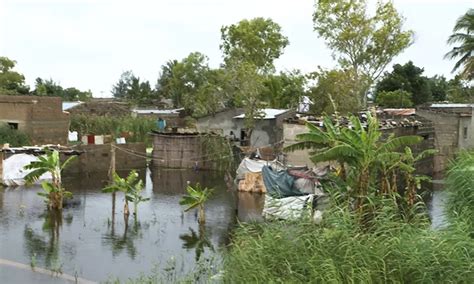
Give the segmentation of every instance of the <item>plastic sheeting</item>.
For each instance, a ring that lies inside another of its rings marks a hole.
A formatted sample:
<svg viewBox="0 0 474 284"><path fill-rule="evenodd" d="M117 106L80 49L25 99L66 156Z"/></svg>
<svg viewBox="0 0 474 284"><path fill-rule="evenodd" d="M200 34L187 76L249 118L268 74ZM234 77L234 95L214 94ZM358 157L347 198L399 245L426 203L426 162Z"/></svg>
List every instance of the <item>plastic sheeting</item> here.
<svg viewBox="0 0 474 284"><path fill-rule="evenodd" d="M312 213L311 206L314 196L315 195L298 196L294 196L282 198L274 198L267 194L265 197L265 201L264 208L262 214L265 219L270 220L278 219L287 220L292 220L301 218L303 214L307 214L307 216L311 216Z"/></svg>
<svg viewBox="0 0 474 284"><path fill-rule="evenodd" d="M25 170L24 166L28 165L30 162L38 160L36 156L27 154L14 154L8 158L3 161L3 183L8 186L24 185L25 183L24 177L32 170ZM51 180L52 178L50 173L46 173L41 176L39 180Z"/></svg>
<svg viewBox="0 0 474 284"><path fill-rule="evenodd" d="M249 172L256 173L260 173L262 170L263 166L271 166L274 168L278 169L282 169L282 167L278 165L277 161L275 159L274 161L256 160L248 158L244 158L237 169L236 173L237 175L235 179L240 180L245 178L245 174Z"/></svg>
<svg viewBox="0 0 474 284"><path fill-rule="evenodd" d="M327 206L328 202L327 196L313 194L302 196L294 196L282 198L273 198L267 194L265 197L265 202L262 215L266 220L295 220L304 217L311 217L316 224L322 221L322 213Z"/></svg>
<svg viewBox="0 0 474 284"><path fill-rule="evenodd" d="M262 169L263 180L268 194L275 198L282 198L292 196L298 196L307 194L295 188L294 185L295 178L287 173L288 172L284 170L280 171L274 171L271 167L265 166Z"/></svg>

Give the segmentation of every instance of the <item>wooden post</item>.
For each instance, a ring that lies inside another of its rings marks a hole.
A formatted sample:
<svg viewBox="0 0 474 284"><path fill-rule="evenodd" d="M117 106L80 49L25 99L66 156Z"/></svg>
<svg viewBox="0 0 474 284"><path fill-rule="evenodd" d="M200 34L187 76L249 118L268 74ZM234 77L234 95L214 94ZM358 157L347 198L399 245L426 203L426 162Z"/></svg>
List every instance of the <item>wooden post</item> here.
<svg viewBox="0 0 474 284"><path fill-rule="evenodd" d="M114 180L114 175L116 171L116 164L115 149L115 145L113 140L110 144L111 148L110 150L111 156L109 171L109 183L112 184L113 184ZM115 216L115 207L116 195L115 190L112 194L112 222L114 222Z"/></svg>

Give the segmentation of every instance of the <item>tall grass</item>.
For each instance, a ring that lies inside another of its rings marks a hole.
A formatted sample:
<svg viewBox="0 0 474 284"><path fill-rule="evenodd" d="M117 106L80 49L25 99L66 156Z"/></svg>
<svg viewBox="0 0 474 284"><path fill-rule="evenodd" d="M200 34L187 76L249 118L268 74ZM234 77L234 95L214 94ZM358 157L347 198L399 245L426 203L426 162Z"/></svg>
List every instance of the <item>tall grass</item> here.
<svg viewBox="0 0 474 284"><path fill-rule="evenodd" d="M9 126L0 126L0 145L2 144L9 143L11 147L12 146L15 147L29 145L30 143L30 139L27 134L18 130L11 129Z"/></svg>
<svg viewBox="0 0 474 284"><path fill-rule="evenodd" d="M290 223L280 222L241 225L235 232L230 250L225 261L225 282L236 283L447 283L470 283L474 277L474 243L461 227L454 227L449 230L439 231L431 230L428 222L420 222L415 225L407 223L395 216L390 208L384 213L379 214L379 224L370 232L363 231L358 224L357 219L349 210L335 207L326 217L323 225L318 226L308 221Z"/></svg>
<svg viewBox="0 0 474 284"><path fill-rule="evenodd" d="M70 130L78 132L80 136L88 134L101 135L109 135L111 134L117 137L124 135L126 136L128 142L149 142L148 134L150 131L156 128L156 120L151 118L135 117L120 117L98 116L75 115L71 117L71 123Z"/></svg>
<svg viewBox="0 0 474 284"><path fill-rule="evenodd" d="M452 163L446 177L446 189L448 197L446 204L446 212L450 223L465 222L467 227L466 229L470 232L472 237L474 238L474 151L466 151L460 152L456 159Z"/></svg>

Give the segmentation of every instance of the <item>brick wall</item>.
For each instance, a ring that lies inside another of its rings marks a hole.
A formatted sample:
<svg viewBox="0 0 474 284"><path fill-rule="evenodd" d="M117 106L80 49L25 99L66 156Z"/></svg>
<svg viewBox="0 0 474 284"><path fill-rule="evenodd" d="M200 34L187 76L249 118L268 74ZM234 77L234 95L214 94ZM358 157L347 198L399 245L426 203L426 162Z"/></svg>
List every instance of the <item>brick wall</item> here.
<svg viewBox="0 0 474 284"><path fill-rule="evenodd" d="M108 171L110 167L111 153L111 148L110 144L106 144L102 145L81 145L75 148L77 151L85 151L65 169L65 174L73 174L83 172L99 172ZM125 171L135 169L141 169L146 168L146 158L142 157L146 151L146 147L145 143L130 143L124 144L115 145L121 149L115 149L116 157L116 171Z"/></svg>
<svg viewBox="0 0 474 284"><path fill-rule="evenodd" d="M58 97L19 96L0 96L0 122L6 123L11 122L18 123L18 129L26 133L30 138L33 145L50 144L67 144L69 124L69 118L68 114L62 111L62 100Z"/></svg>

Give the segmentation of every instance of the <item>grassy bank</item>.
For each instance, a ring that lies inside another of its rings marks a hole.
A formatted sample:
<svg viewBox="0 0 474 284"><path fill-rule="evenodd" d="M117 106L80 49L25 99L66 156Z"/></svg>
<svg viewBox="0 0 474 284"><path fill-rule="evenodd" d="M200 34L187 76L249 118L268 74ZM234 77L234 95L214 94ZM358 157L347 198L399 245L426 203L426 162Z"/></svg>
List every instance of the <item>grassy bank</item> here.
<svg viewBox="0 0 474 284"><path fill-rule="evenodd" d="M453 163L446 177L448 196L446 207L449 223L444 229L438 230L432 229L424 208L424 204L420 203L407 215L400 211L396 201L399 197L372 199L375 205L371 211L371 222L361 224L359 215L343 202L339 195L332 195L332 207L325 213L322 225L316 225L307 220L301 220L293 222L276 222L256 224L242 224L235 230L229 250L224 263L225 282L234 283L398 283L472 283L474 276L474 152L463 152Z"/></svg>

